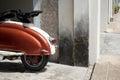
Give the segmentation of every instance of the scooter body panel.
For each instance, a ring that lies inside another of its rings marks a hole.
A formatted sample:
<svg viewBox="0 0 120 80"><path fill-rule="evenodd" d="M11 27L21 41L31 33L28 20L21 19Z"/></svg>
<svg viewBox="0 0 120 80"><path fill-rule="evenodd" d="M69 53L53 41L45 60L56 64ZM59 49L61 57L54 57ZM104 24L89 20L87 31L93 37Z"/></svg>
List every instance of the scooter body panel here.
<svg viewBox="0 0 120 80"><path fill-rule="evenodd" d="M4 23L0 23L0 50L3 50L16 51L24 52L25 55L42 55L42 54L46 55L50 55L50 47L46 39L39 33L29 28L22 25L10 23L6 23L2 22ZM46 52L42 52L42 50L46 50Z"/></svg>

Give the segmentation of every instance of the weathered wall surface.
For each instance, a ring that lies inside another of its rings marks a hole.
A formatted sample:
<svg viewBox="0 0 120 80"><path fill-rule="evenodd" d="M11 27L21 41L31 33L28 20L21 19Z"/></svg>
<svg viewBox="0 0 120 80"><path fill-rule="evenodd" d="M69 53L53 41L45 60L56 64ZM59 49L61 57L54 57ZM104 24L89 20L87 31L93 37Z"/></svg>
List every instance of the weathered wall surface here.
<svg viewBox="0 0 120 80"><path fill-rule="evenodd" d="M74 17L73 12L73 0L59 0L59 41L60 39L59 44L59 62L65 64L74 65L73 58L73 29L74 23L74 19L73 15Z"/></svg>
<svg viewBox="0 0 120 80"><path fill-rule="evenodd" d="M42 0L41 9L43 12L41 15L41 22L40 25L41 23L41 28L51 35L53 37L57 39L58 39L58 0ZM58 61L58 55L59 57L58 52L58 48L57 51L55 55L51 56L51 61Z"/></svg>
<svg viewBox="0 0 120 80"><path fill-rule="evenodd" d="M87 0L74 0L74 35L75 39L74 43L75 41L74 45L75 43L75 47L74 51L75 50L74 54L73 58L74 56L74 64L78 66L87 66L88 64L88 55L89 57L88 52L88 45L89 31L89 1Z"/></svg>
<svg viewBox="0 0 120 80"><path fill-rule="evenodd" d="M60 42L59 47L60 45L59 51L60 49L59 53L59 57L60 63L72 65L79 66L88 66L89 61L88 63L89 56L88 47L89 27L89 1L87 0L59 0L59 38Z"/></svg>

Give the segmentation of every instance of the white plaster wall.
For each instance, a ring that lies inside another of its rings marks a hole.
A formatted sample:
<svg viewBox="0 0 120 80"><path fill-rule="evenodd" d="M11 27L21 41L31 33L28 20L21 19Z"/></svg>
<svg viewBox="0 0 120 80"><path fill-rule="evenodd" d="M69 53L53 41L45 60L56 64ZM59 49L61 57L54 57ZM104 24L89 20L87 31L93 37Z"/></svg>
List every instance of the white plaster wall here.
<svg viewBox="0 0 120 80"><path fill-rule="evenodd" d="M66 29L70 31L67 31L67 32L71 31L69 32L73 32L73 27L74 23L73 25L74 21L74 16L73 18L74 14L73 10L74 6L73 8L73 1L75 0L59 0L59 22L60 32L62 35L62 32L66 32L66 30Z"/></svg>
<svg viewBox="0 0 120 80"><path fill-rule="evenodd" d="M94 65L94 64L97 60L98 56L99 58L99 54L100 50L99 52L100 48L99 46L100 42L99 44L100 40L99 42L100 38L100 0L89 0L89 61L90 65Z"/></svg>
<svg viewBox="0 0 120 80"><path fill-rule="evenodd" d="M84 17L84 20L89 12L88 10L88 5L86 5L88 2L87 0L74 0L74 29L76 29L78 24L81 21L81 18L83 18ZM84 27L84 25L83 26L80 26L84 32L85 31L84 33L87 33L88 29L86 27ZM85 17L84 16L85 15ZM85 3L86 3L86 4ZM87 21L87 20L86 21Z"/></svg>
<svg viewBox="0 0 120 80"><path fill-rule="evenodd" d="M101 0L100 4L101 2L101 16L100 14L101 18L101 22L100 20L101 24L100 22L101 26L101 32L102 32L106 31L107 25L109 21L109 0Z"/></svg>

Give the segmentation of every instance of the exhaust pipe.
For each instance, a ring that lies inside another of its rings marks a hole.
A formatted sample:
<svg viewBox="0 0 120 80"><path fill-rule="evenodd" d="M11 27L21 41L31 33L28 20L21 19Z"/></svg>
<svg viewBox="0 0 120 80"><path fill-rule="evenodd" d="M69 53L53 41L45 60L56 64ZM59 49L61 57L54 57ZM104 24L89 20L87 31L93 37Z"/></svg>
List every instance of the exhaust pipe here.
<svg viewBox="0 0 120 80"><path fill-rule="evenodd" d="M16 52L4 51L0 51L0 55L3 56L20 56L25 54L21 52Z"/></svg>

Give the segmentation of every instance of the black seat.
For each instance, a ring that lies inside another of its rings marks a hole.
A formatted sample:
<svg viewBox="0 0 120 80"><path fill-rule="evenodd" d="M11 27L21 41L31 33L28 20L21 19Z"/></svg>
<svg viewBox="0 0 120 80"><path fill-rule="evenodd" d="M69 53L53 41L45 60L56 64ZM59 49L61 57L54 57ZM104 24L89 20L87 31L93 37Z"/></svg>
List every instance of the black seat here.
<svg viewBox="0 0 120 80"><path fill-rule="evenodd" d="M2 21L6 19L9 19L15 17L15 13L13 13L13 12L9 10L10 11L7 11L0 13L0 21Z"/></svg>
<svg viewBox="0 0 120 80"><path fill-rule="evenodd" d="M30 18L32 18L39 15L41 12L42 14L42 11L38 11L26 12L28 13L23 12L19 9L20 10L8 10L1 13L0 14L0 21L5 21L7 19L15 18L15 21L20 21L26 23L30 23L29 17Z"/></svg>
<svg viewBox="0 0 120 80"><path fill-rule="evenodd" d="M24 16L25 18L29 18L37 16L41 13L43 12L41 11L33 11L31 12L25 13Z"/></svg>

